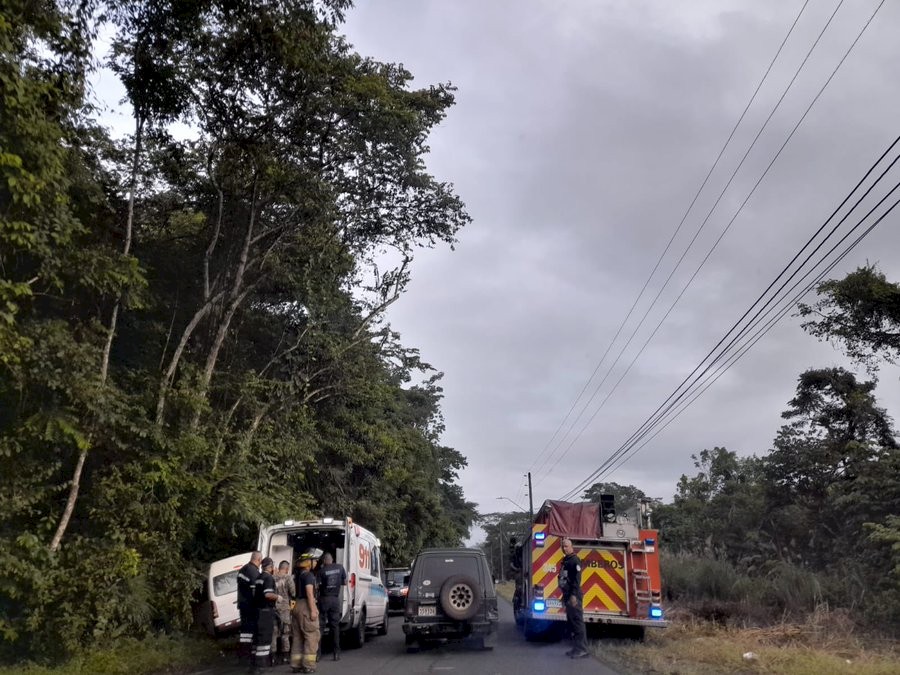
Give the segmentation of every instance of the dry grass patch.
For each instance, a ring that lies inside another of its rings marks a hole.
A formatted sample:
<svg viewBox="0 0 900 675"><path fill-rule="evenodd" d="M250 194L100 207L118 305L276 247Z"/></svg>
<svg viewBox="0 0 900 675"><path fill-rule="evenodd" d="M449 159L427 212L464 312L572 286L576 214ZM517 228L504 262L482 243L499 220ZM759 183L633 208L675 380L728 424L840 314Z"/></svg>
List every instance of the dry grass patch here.
<svg viewBox="0 0 900 675"><path fill-rule="evenodd" d="M686 616L675 615L668 629L648 631L644 644L602 641L594 646L601 658L616 662L624 672L657 673L663 675L707 675L723 673L774 673L788 675L816 675L850 673L857 675L895 675L900 672L900 653L896 643L862 638L846 616L837 612L818 611L805 623L786 623L772 627L744 629L718 626ZM744 654L750 652L756 656L745 660Z"/></svg>
<svg viewBox="0 0 900 675"><path fill-rule="evenodd" d="M495 588L498 595L510 602L512 602L515 589L515 582L506 581L495 585Z"/></svg>

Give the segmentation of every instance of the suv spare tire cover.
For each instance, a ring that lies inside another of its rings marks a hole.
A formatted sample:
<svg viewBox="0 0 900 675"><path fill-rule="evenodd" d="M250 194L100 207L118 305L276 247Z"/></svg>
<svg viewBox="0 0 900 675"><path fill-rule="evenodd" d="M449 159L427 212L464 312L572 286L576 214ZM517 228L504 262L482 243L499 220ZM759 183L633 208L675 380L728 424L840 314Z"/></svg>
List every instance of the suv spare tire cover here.
<svg viewBox="0 0 900 675"><path fill-rule="evenodd" d="M445 615L456 620L466 620L474 617L480 608L483 594L479 583L469 576L457 575L447 579L440 589L440 602Z"/></svg>

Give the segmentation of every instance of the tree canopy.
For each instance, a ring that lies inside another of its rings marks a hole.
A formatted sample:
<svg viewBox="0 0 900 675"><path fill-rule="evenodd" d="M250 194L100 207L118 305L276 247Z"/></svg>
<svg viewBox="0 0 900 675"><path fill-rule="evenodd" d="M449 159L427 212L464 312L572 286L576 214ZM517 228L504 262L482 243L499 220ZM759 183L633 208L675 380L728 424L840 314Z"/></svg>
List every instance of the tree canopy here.
<svg viewBox="0 0 900 675"><path fill-rule="evenodd" d="M0 505L0 606L3 655L58 657L96 640L163 627L185 627L200 563L251 546L258 523L319 515L350 515L380 534L388 562L404 563L423 545L456 545L465 537L476 515L457 482L466 457L441 443L440 374L390 328L384 313L406 290L419 248L452 244L469 217L453 186L430 175L425 164L428 136L454 102L450 83L415 87L407 69L357 54L338 31L349 2L154 1L144 3L6 3L0 16L0 117L0 454L4 488ZM91 104L85 84L100 27L113 36L107 64L124 85L134 124L129 138L111 138Z"/></svg>

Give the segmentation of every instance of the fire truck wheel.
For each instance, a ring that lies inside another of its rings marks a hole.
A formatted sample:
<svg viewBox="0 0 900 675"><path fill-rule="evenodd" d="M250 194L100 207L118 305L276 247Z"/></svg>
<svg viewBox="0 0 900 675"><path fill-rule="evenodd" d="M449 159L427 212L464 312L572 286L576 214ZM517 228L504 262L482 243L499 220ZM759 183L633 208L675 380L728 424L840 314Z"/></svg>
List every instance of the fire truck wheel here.
<svg viewBox="0 0 900 675"><path fill-rule="evenodd" d="M479 584L469 576L458 575L448 578L441 588L440 597L440 603L445 614L453 620L468 620L476 615L480 607L483 593Z"/></svg>

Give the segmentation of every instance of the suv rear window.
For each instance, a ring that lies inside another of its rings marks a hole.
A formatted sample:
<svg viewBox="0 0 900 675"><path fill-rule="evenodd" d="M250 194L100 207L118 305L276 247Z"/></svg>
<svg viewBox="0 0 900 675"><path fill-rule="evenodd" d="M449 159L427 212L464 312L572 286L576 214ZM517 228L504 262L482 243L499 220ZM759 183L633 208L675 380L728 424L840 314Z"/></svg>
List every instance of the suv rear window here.
<svg viewBox="0 0 900 675"><path fill-rule="evenodd" d="M480 559L471 555L457 555L450 554L424 557L417 562L415 572L417 585L429 585L437 590L450 576L466 575L480 582L479 565ZM423 584L428 580L430 584Z"/></svg>
<svg viewBox="0 0 900 675"><path fill-rule="evenodd" d="M409 574L409 570L392 570L387 572L386 577L386 581L387 585L402 586L405 577Z"/></svg>

